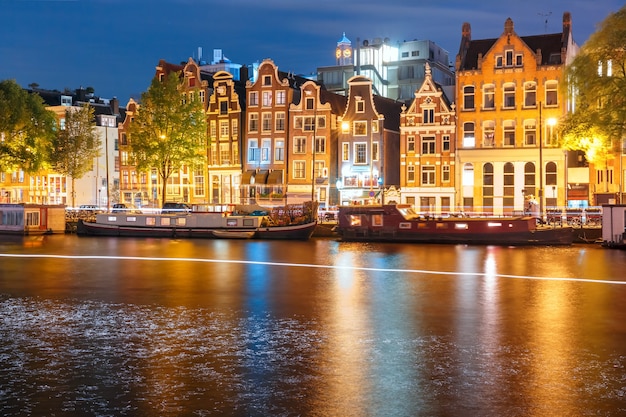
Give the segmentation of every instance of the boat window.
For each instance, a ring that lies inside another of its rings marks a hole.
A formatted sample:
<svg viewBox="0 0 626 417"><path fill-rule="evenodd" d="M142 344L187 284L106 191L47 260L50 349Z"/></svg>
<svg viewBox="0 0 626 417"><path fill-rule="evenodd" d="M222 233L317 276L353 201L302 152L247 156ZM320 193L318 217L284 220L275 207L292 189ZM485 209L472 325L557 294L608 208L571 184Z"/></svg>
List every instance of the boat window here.
<svg viewBox="0 0 626 417"><path fill-rule="evenodd" d="M182 226L186 225L186 218L182 217L176 219L176 223L178 226Z"/></svg>
<svg viewBox="0 0 626 417"><path fill-rule="evenodd" d="M170 218L168 217L161 217L160 220L160 225L163 226L169 226L170 224Z"/></svg>
<svg viewBox="0 0 626 417"><path fill-rule="evenodd" d="M456 229L468 229L468 224L466 223L456 223L455 226Z"/></svg>
<svg viewBox="0 0 626 417"><path fill-rule="evenodd" d="M411 223L407 222L403 222L399 223L399 228L402 229L410 229L411 227Z"/></svg>
<svg viewBox="0 0 626 417"><path fill-rule="evenodd" d="M428 225L427 223L423 222L419 223L417 223L417 228L420 229L426 229Z"/></svg>
<svg viewBox="0 0 626 417"><path fill-rule="evenodd" d="M26 226L38 226L40 225L39 218L39 213L37 212L30 212L26 213Z"/></svg>
<svg viewBox="0 0 626 417"><path fill-rule="evenodd" d="M147 227L148 226L154 226L156 223L156 219L153 217L148 217L145 219Z"/></svg>
<svg viewBox="0 0 626 417"><path fill-rule="evenodd" d="M107 221L116 222L117 220L117 216L108 216Z"/></svg>
<svg viewBox="0 0 626 417"><path fill-rule="evenodd" d="M359 215L350 215L350 225L353 226L361 226L361 216Z"/></svg>
<svg viewBox="0 0 626 417"><path fill-rule="evenodd" d="M502 225L502 223L498 222L488 222L488 227L501 227Z"/></svg>
<svg viewBox="0 0 626 417"><path fill-rule="evenodd" d="M227 220L227 226L231 227L236 226L237 226L237 219L230 218L228 219Z"/></svg>
<svg viewBox="0 0 626 417"><path fill-rule="evenodd" d="M383 216L380 214L375 214L373 215L372 216L372 224L373 226L377 226L379 227L383 225Z"/></svg>
<svg viewBox="0 0 626 417"><path fill-rule="evenodd" d="M255 226L255 222L253 221L256 219L243 219L243 225L246 226L252 227Z"/></svg>
<svg viewBox="0 0 626 417"><path fill-rule="evenodd" d="M436 223L436 229L446 229L448 228L448 224L446 223Z"/></svg>
<svg viewBox="0 0 626 417"><path fill-rule="evenodd" d="M134 216L129 216L131 217L126 217L126 221L129 222L136 222L137 220L138 219Z"/></svg>

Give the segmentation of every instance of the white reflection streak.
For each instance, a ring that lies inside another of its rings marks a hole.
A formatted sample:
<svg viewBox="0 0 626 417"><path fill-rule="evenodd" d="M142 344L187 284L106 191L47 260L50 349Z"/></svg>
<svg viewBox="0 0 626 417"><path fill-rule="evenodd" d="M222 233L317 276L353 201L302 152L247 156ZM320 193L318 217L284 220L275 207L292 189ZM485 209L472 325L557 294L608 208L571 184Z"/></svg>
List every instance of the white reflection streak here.
<svg viewBox="0 0 626 417"><path fill-rule="evenodd" d="M448 275L457 276L459 275L481 277L493 277L517 279L580 282L609 284L620 285L626 285L626 281L614 280L602 280L586 278L558 277L550 277L515 275L499 274L492 272L485 273L481 272L451 271L443 271L412 269L384 268L379 268L333 265L305 264L277 262L238 260L194 258L141 257L109 256L81 255L83 256L60 255L44 254L4 254L0 253L0 258L46 258L84 260L91 260L98 259L105 260L109 259L122 260L145 261L166 261L210 263L253 264L273 266L329 269L342 270L381 272L394 272L437 275Z"/></svg>

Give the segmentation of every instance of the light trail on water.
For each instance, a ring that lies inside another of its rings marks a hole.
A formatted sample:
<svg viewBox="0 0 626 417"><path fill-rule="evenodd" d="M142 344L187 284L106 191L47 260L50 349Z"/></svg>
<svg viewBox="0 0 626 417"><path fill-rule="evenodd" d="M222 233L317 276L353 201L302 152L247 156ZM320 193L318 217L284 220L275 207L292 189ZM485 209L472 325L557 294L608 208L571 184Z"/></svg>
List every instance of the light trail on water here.
<svg viewBox="0 0 626 417"><path fill-rule="evenodd" d="M493 271L487 273L479 272L451 271L444 271L417 269L358 267L354 266L326 265L299 263L277 262L241 260L190 258L151 257L117 256L77 255L31 254L12 254L0 253L0 258L39 258L85 260L104 260L178 262L213 263L272 266L320 269L349 270L367 272L385 272L415 274L442 275L458 276L459 275L479 277L496 277L508 279L519 279L549 281L559 281L619 285L626 285L626 281L616 280L599 280L587 278L561 277L546 277L521 275L499 274Z"/></svg>

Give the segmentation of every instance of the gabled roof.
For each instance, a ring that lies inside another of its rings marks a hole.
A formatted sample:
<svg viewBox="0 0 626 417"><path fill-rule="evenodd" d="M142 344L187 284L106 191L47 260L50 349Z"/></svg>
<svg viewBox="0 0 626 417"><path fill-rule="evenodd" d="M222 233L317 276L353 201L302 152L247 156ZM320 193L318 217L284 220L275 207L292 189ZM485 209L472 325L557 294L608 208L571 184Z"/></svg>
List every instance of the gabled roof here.
<svg viewBox="0 0 626 417"><path fill-rule="evenodd" d="M539 48L541 50L542 60L541 65L556 64L561 64L561 62L550 62L550 57L556 53L560 58L562 43L562 33L551 34L519 37L528 47L535 54ZM478 69L478 59L479 55L485 56L499 39L498 37L493 39L486 39L470 41L465 57L461 64L460 71Z"/></svg>

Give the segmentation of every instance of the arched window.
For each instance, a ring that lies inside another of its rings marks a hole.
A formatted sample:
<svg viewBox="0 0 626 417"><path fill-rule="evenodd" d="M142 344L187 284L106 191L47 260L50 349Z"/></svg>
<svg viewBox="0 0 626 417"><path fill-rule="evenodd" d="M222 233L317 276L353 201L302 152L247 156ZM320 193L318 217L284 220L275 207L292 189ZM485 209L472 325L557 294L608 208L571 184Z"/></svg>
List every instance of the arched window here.
<svg viewBox="0 0 626 417"><path fill-rule="evenodd" d="M503 210L505 214L512 214L514 207L515 185L515 169L513 163L509 162L504 165L503 172Z"/></svg>
<svg viewBox="0 0 626 417"><path fill-rule="evenodd" d="M483 212L489 214L493 214L493 207L494 185L494 168L492 163L485 163L483 166Z"/></svg>
<svg viewBox="0 0 626 417"><path fill-rule="evenodd" d="M474 96L475 90L474 86L467 86L463 87L463 109L466 110L474 110L475 108L475 98Z"/></svg>
<svg viewBox="0 0 626 417"><path fill-rule="evenodd" d="M472 122L467 122L463 124L463 147L466 148L471 148L475 147L475 132L474 123Z"/></svg>
<svg viewBox="0 0 626 417"><path fill-rule="evenodd" d="M537 84L534 82L528 82L524 84L524 107L536 107L536 96Z"/></svg>
<svg viewBox="0 0 626 417"><path fill-rule="evenodd" d="M537 195L535 187L536 181L536 175L535 170L536 172L535 164L531 162L527 162L524 167L524 195Z"/></svg>

